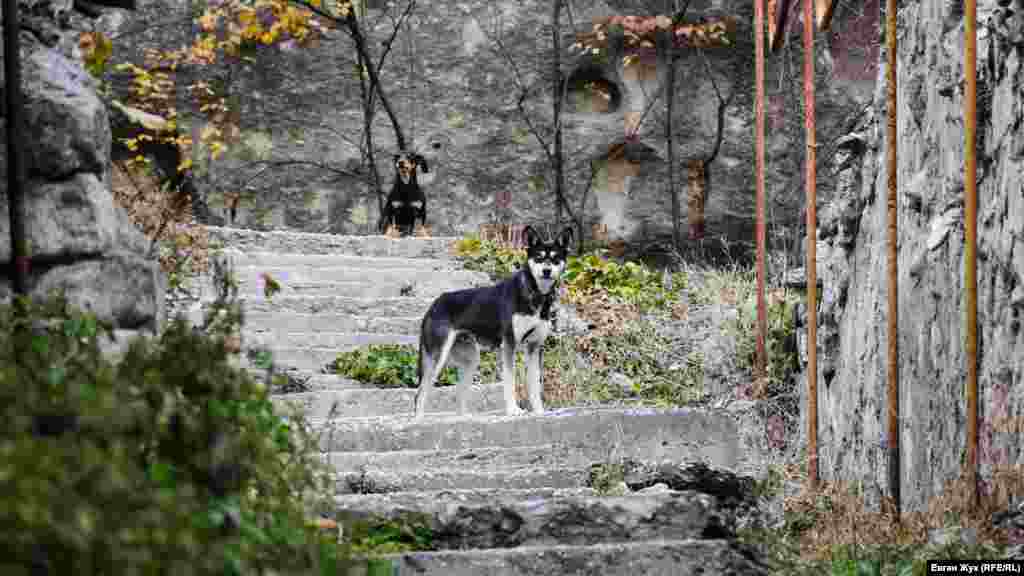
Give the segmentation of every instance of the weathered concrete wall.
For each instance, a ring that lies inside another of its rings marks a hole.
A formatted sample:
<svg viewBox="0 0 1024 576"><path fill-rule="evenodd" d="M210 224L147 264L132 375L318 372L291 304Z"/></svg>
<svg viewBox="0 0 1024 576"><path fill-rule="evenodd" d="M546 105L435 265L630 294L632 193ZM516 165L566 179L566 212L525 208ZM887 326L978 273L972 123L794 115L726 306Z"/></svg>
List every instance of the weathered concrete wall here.
<svg viewBox="0 0 1024 576"><path fill-rule="evenodd" d="M544 1L489 2L481 1L421 3L389 55L381 74L386 92L413 147L427 158L432 172L419 178L428 196L428 222L437 234L466 232L490 221L552 221L555 211L545 155L517 109L521 85L531 90L522 105L549 144L551 115L550 58L550 4ZM242 131L227 158L215 164L209 185L202 185L219 224L225 211L222 191L242 193L234 225L355 233L373 233L377 217L376 202L365 183L367 168L360 168L361 112L354 49L344 30L330 30L317 47L294 49L263 47L230 71L231 99L239 106ZM712 169L712 186L706 206L708 235L723 233L748 242L752 236L753 192L753 49L750 2L696 0L689 5L688 20L733 15L739 24L734 46L683 53L676 82L676 179L686 226L686 161L707 156L713 147L717 126L715 89L707 70L724 96L736 91L724 121L724 143ZM569 78L570 94L563 125L570 204L577 210L594 160L600 166L625 138L627 117L658 96L656 82L637 82L608 58L572 54L569 10L563 12L563 75ZM625 152L634 174L620 183L603 166L583 208L589 221L609 223L610 235L667 235L671 230L671 203L665 184L664 106L659 99L645 116L638 141ZM769 127L768 184L775 198L773 217L794 217L803 147L785 135L801 135L799 80L790 77L800 59L798 41L768 62L768 93L776 118ZM831 90L830 58L820 50L819 123L825 127L861 96L841 84ZM646 14L647 2L581 2L570 15L578 31L589 30L593 18L615 14ZM378 166L387 190L394 176L390 161L397 144L383 109L373 121ZM374 54L391 31L380 2L370 2L369 26ZM613 87L617 93L607 104L597 104L580 90L584 81L597 79ZM153 0L140 7L140 18L155 13L180 11L179 1ZM126 39L160 43L160 36L133 34L148 21L135 19L120 28ZM181 26L167 29L168 37L177 43ZM836 29L844 31L845 13L837 16ZM130 55L127 47L120 47L114 58ZM141 53L142 43L133 45L132 53Z"/></svg>
<svg viewBox="0 0 1024 576"><path fill-rule="evenodd" d="M898 47L899 331L902 418L900 425L902 494L906 507L919 507L959 473L966 449L964 236L963 15L949 10L957 3L905 2L900 10ZM886 259L885 81L881 69L861 172L820 214L819 274L824 284L820 313L819 450L822 476L862 482L868 494L886 493ZM1024 464L1024 335L1021 324L1024 311L1024 90L1024 2L978 1L978 291L980 422L980 458L983 474L1001 465Z"/></svg>

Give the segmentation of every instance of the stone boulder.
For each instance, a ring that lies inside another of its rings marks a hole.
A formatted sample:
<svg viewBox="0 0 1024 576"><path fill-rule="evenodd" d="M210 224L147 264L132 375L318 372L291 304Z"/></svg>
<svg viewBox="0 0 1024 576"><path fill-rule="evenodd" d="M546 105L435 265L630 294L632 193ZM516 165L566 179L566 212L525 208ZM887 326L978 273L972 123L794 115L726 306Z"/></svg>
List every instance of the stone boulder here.
<svg viewBox="0 0 1024 576"><path fill-rule="evenodd" d="M40 297L62 288L71 302L90 309L120 330L157 330L163 317L165 280L158 262L149 256L149 243L133 225L124 209L116 205L110 189L110 155L111 135L107 109L97 95L95 83L69 47L72 34L56 25L55 21L26 11L26 24L21 36L24 111L23 132L25 218L30 260L29 294ZM3 135L0 145L0 298L8 300L11 293L10 262L12 258L7 187L6 116L0 119Z"/></svg>

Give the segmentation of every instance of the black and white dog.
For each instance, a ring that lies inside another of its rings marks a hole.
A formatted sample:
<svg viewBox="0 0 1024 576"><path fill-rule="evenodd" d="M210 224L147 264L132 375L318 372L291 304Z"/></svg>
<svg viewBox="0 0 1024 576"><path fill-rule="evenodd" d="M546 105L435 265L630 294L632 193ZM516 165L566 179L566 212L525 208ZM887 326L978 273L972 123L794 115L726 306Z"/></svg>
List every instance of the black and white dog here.
<svg viewBox="0 0 1024 576"><path fill-rule="evenodd" d="M398 227L400 232L405 235L412 234L417 218L424 226L426 217L426 197L417 180L418 171L421 166L424 173L429 173L429 169L426 161L421 155L413 153L404 153L394 155L396 175L392 189L387 198L383 210L380 227L380 231L384 232L393 224Z"/></svg>
<svg viewBox="0 0 1024 576"><path fill-rule="evenodd" d="M465 414L468 409L468 394L479 364L479 344L502 350L501 361L506 413L510 415L522 414L515 398L514 370L516 349L523 346L525 356L528 398L533 412L543 413L541 372L542 366L542 345L549 334L558 284L566 265L568 252L573 236L573 228L567 227L554 242L543 241L535 230L527 226L523 232L527 242L527 264L507 279L494 286L446 292L433 302L422 321L419 344L418 373L419 388L415 398L415 411L417 419L424 415L430 391L446 365L450 363L460 369L460 378L457 385L458 414Z"/></svg>

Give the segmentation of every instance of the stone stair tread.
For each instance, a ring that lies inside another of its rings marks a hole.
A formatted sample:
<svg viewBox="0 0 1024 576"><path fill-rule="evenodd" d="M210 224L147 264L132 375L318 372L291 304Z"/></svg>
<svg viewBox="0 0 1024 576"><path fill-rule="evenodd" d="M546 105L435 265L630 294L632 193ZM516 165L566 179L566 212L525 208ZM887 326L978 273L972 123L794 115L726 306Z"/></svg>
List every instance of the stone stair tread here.
<svg viewBox="0 0 1024 576"><path fill-rule="evenodd" d="M766 564L752 559L744 547L726 540L656 540L604 543L588 545L548 545L468 550L427 551L385 555L373 560L376 565L391 564L393 573L413 573L423 576L556 576L639 576L677 576L693 574L713 574L719 576L760 576L769 574ZM357 569L349 573L355 576L368 574Z"/></svg>
<svg viewBox="0 0 1024 576"><path fill-rule="evenodd" d="M479 469L537 466L563 466L569 468L584 468L596 463L607 463L614 459L641 458L645 451L632 446L612 447L591 444L584 441L569 441L565 442L512 447L498 446L449 450L408 450L381 452L331 452L325 456L334 469L341 471L356 471L364 469L401 470L411 471L472 466ZM685 458L686 452L675 453L669 449L657 461L678 463Z"/></svg>
<svg viewBox="0 0 1024 576"><path fill-rule="evenodd" d="M238 300L244 307L247 313L293 313L316 314L324 313L345 314L371 314L379 316L422 316L433 301L433 297L366 297L335 295L275 295L271 300L261 294L248 296L239 296ZM202 302L198 307L202 312L211 308L213 302Z"/></svg>
<svg viewBox="0 0 1024 576"><path fill-rule="evenodd" d="M336 417L400 414L406 412L412 413L416 389L404 387L376 387L369 385L356 389L291 394L273 399L277 403L288 403L305 407L308 417L315 419L325 418L333 407ZM471 412L496 411L503 407L502 384L486 384L473 387L470 392L468 405ZM436 411L455 412L457 405L456 391L453 385L436 387L428 400L428 410Z"/></svg>
<svg viewBox="0 0 1024 576"><path fill-rule="evenodd" d="M379 333L409 335L417 335L422 316L384 316L371 314L305 313L252 311L245 310L245 323L242 331L243 339L245 334L263 335L268 334L284 334L297 335L308 334L312 339L316 334L337 333ZM188 320L195 326L200 326L204 321L204 311L193 309L187 313ZM293 340L297 338L301 340L301 336L293 336Z"/></svg>
<svg viewBox="0 0 1024 576"><path fill-rule="evenodd" d="M713 496L693 491L658 489L619 495L601 495L585 489L539 490L502 490L498 489L384 494L362 499L351 495L335 497L334 516L341 522L362 519L396 519L411 513L422 519L428 518L435 536L433 545L442 549L491 548L552 544L585 545L594 543L662 538L679 539L732 536Z"/></svg>
<svg viewBox="0 0 1024 576"><path fill-rule="evenodd" d="M342 266L372 270L382 268L405 268L432 271L446 271L458 269L458 263L452 260L431 258L415 258L388 256L356 256L345 254L310 254L298 252L290 253L267 251L253 251L245 252L230 248L219 251L219 254L230 258L236 266L243 266L283 268L333 267Z"/></svg>
<svg viewBox="0 0 1024 576"><path fill-rule="evenodd" d="M417 336L407 335L375 334L364 334L347 342L334 342L328 346L319 346L315 345L299 346L263 345L264 343L250 339L242 343L248 347L257 347L270 351L275 365L281 368L291 368L303 370L321 371L324 367L335 360L340 353L373 344L401 344L416 346L417 342Z"/></svg>
<svg viewBox="0 0 1024 576"><path fill-rule="evenodd" d="M326 433L321 436L321 449L325 451L389 451L419 449L458 449L500 446L524 446L553 443L578 442L609 447L634 446L644 450L643 459L660 459L662 454L688 454L701 457L717 466L734 467L748 456L745 448L739 445L737 423L727 412L692 408L600 407L575 407L519 416L497 414L440 415L416 421L412 414L383 417L372 416L327 420L321 423Z"/></svg>
<svg viewBox="0 0 1024 576"><path fill-rule="evenodd" d="M300 382L304 391L298 392L275 393L270 396L272 401L277 402L295 396L300 396L323 391L372 390L380 390L377 386L335 374L318 373L311 370L290 370L286 372L276 370L274 375L285 375ZM252 376L262 381L266 375L266 370L253 367L246 368Z"/></svg>
<svg viewBox="0 0 1024 576"><path fill-rule="evenodd" d="M464 465L460 467L442 467L402 470L371 468L338 472L335 485L336 494L353 494L431 491L455 489L528 489L551 488L577 488L585 486L589 477L589 468L578 467L518 466L478 469Z"/></svg>
<svg viewBox="0 0 1024 576"><path fill-rule="evenodd" d="M288 231L264 231L214 226L204 226L211 241L230 248L247 251L299 252L309 254L340 254L366 256L391 256L413 258L451 258L451 244L459 238L453 237L407 238L394 239L383 236L354 236Z"/></svg>

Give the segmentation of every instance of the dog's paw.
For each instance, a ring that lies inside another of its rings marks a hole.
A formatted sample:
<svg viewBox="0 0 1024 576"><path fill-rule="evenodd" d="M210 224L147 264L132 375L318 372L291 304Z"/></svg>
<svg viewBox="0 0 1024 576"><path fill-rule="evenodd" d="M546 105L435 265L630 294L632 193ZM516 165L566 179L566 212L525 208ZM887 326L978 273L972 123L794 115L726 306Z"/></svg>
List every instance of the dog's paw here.
<svg viewBox="0 0 1024 576"><path fill-rule="evenodd" d="M506 416L518 416L525 415L526 411L521 408L517 405L512 406L506 406Z"/></svg>

